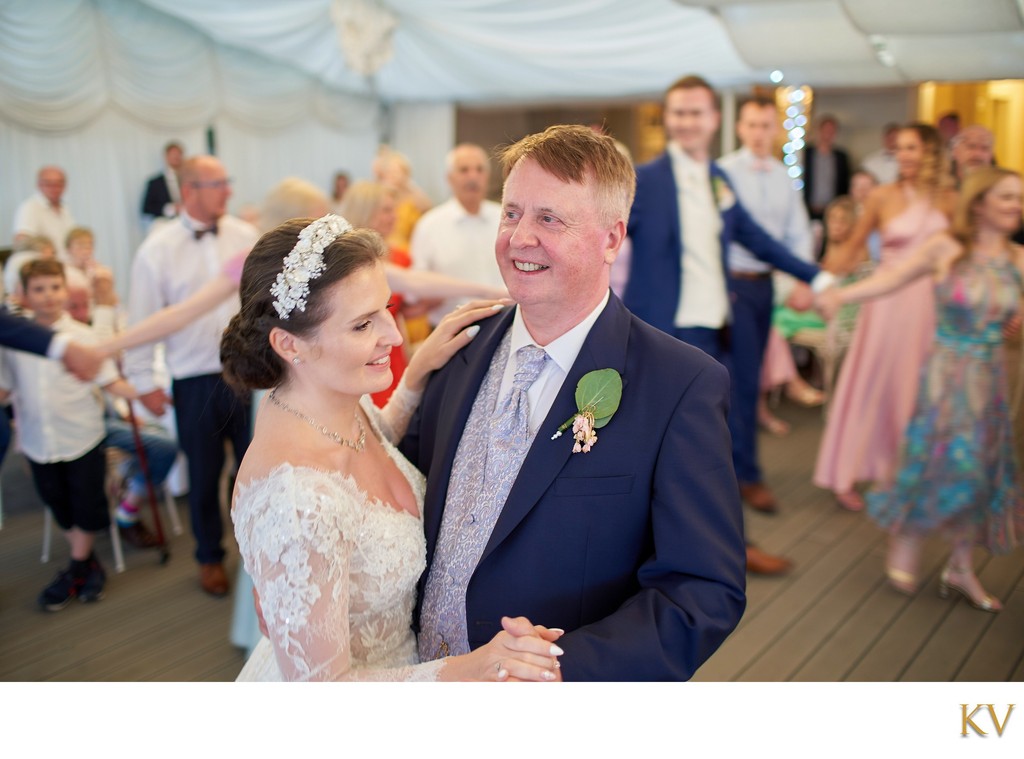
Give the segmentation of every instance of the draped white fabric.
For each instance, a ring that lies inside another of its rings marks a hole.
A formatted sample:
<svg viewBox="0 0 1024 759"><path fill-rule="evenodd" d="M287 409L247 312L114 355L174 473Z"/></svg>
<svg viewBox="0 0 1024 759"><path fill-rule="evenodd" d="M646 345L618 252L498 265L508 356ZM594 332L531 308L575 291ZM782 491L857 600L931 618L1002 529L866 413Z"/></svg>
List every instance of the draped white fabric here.
<svg viewBox="0 0 1024 759"><path fill-rule="evenodd" d="M266 191L284 176L300 176L328 190L334 170L345 169L355 176L368 176L378 140L380 113L376 100L335 91L293 66L215 42L186 23L131 0L0 0L0 153L4 158L4 171L0 173L0 243L11 240L15 207L34 191L36 171L46 163L61 166L69 176L65 200L77 221L96 232L98 258L113 268L123 297L133 255L144 233L138 212L146 179L162 169L162 146L172 138L184 142L188 153L206 152L206 128L215 128L217 150L235 181L232 211L247 201L258 205ZM444 153L450 142L433 144L432 151Z"/></svg>
<svg viewBox="0 0 1024 759"><path fill-rule="evenodd" d="M445 158L449 148L455 144L455 108L451 104L423 103L399 103L390 108L390 146L410 157L414 179L427 195L437 203L446 199L451 195L446 176Z"/></svg>
<svg viewBox="0 0 1024 759"><path fill-rule="evenodd" d="M203 131L198 129L156 130L141 124L115 109L106 109L93 120L79 129L73 137L29 131L0 118L0 151L5 166L0 175L0 242L12 239L13 216L17 205L35 190L35 175L40 166L54 164L63 167L69 176L64 199L78 223L92 228L96 234L98 260L114 269L122 297L127 294L123 289L134 252L143 237L139 211L145 179L160 170L163 145L170 139L178 139L194 151L204 144Z"/></svg>

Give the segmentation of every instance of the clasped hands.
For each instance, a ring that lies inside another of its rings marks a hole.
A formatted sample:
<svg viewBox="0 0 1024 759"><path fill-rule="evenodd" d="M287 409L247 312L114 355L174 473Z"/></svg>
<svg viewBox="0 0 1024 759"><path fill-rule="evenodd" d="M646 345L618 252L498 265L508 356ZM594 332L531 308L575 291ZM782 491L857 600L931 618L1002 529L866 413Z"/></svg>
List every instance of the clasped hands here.
<svg viewBox="0 0 1024 759"><path fill-rule="evenodd" d="M565 632L560 629L534 625L524 617L502 617L501 622L503 630L486 644L467 654L447 658L440 679L450 681L545 682L562 682L559 658L564 652L555 643ZM252 593L259 629L264 636L270 637L257 590L253 588Z"/></svg>

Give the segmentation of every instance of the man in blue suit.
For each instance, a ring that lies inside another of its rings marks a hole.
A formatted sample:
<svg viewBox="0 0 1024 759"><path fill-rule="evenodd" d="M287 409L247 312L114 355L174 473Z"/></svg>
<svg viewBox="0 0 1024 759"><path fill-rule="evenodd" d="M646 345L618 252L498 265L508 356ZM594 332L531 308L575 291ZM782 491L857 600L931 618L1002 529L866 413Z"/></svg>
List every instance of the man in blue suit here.
<svg viewBox="0 0 1024 759"><path fill-rule="evenodd" d="M609 139L583 127L559 126L521 140L502 154L506 179L495 255L516 307L488 319L470 344L432 378L401 448L428 477L424 514L429 566L420 590L418 637L422 659L461 653L487 642L500 628L503 614L566 630L561 639L560 676L566 680L688 680L739 622L745 605L742 519L727 430L728 381L724 369L707 356L636 319L609 290L609 273L623 240L635 181L633 168ZM556 430L579 411L574 395L581 377L600 369L613 369L623 381L620 405L587 452L576 452L572 431L555 438ZM517 392L524 397L520 433L495 435ZM541 367L520 385L524 354Z"/></svg>
<svg viewBox="0 0 1024 759"><path fill-rule="evenodd" d="M710 158L711 145L721 123L718 96L706 81L696 76L687 76L674 83L666 93L663 116L669 144L665 155L637 168L637 189L627 229L632 246L631 273L623 301L632 312L657 328L699 348L728 367L734 359L729 344L731 274L725 259L731 241L739 242L763 262L810 283L816 292L828 286L834 278L794 255L763 231L738 201L727 177ZM736 466L743 498L753 507L770 513L777 508L773 497L762 482L744 481L744 473ZM768 573L784 571L787 562L750 549L750 570ZM745 440L740 414L729 414L734 440Z"/></svg>

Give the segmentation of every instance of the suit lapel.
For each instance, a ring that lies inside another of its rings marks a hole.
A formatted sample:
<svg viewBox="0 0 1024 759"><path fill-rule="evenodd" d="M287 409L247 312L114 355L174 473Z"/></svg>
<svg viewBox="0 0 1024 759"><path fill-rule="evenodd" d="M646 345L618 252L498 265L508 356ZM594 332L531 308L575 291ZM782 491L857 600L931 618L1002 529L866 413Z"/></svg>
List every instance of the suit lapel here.
<svg viewBox="0 0 1024 759"><path fill-rule="evenodd" d="M592 327L547 416L539 429L496 523L481 558L481 563L508 536L538 502L567 463L572 453L571 435L565 433L556 440L550 440L557 428L577 411L575 400L576 385L585 373L598 369L614 368L623 376L624 389L627 381L625 366L630 320L629 313L616 296L611 295L609 302Z"/></svg>

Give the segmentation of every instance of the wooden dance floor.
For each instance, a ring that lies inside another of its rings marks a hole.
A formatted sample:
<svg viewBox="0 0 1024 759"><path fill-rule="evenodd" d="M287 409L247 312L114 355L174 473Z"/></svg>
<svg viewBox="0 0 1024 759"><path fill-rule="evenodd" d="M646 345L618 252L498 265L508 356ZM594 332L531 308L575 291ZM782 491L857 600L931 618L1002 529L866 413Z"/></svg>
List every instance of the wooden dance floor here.
<svg viewBox="0 0 1024 759"><path fill-rule="evenodd" d="M1024 549L996 559L977 552L981 580L1007 607L1000 615L977 611L961 600L940 600L936 588L946 549L939 539L930 541L924 555L922 589L913 599L889 589L883 578L884 536L864 515L843 511L809 481L822 424L820 411L797 408L784 402L777 412L794 426L786 438L761 437L767 479L783 503L781 514L771 517L747 512L749 537L761 548L791 557L796 569L784 578L749 577L747 613L736 631L696 675L696 681L1024 681ZM97 549L109 572L106 598L95 604L74 603L58 613L41 613L34 600L68 555L60 536L55 537L50 565L40 564L43 517L24 460L12 451L2 469L3 519L0 541L0 681L217 681L234 679L246 657L228 641L233 599L214 599L199 591L184 501L180 509L187 531L172 540L170 562L160 566L155 553L126 548L127 571L113 574L109 540L101 539ZM239 561L233 544L227 562L232 578Z"/></svg>

